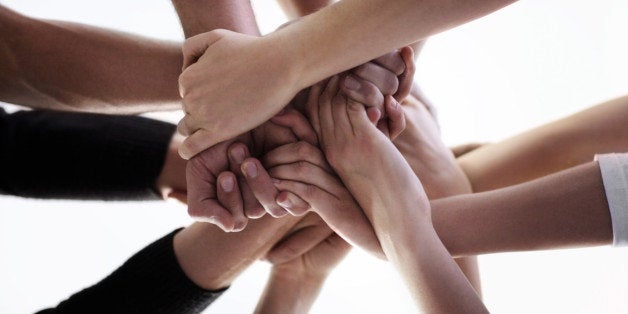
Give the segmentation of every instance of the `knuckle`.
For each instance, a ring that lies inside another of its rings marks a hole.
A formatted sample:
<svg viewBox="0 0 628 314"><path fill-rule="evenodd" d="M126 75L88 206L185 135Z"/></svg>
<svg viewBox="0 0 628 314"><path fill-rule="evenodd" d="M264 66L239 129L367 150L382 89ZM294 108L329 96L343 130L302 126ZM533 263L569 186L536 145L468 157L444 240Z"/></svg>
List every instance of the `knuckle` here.
<svg viewBox="0 0 628 314"><path fill-rule="evenodd" d="M296 155L299 159L303 159L311 155L312 151L311 147L308 142L302 141L300 141L295 143L295 151Z"/></svg>

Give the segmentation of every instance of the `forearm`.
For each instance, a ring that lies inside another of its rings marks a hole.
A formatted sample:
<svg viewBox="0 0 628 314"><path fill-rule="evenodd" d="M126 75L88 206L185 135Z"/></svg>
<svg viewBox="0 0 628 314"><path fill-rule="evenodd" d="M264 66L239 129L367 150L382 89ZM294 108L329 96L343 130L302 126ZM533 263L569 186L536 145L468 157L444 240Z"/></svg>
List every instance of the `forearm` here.
<svg viewBox="0 0 628 314"><path fill-rule="evenodd" d="M22 111L8 115L0 111L0 163L2 176L0 176L0 192L20 196L44 198L103 199L107 200L118 199L149 199L156 198L155 190L157 179L164 166L164 157L176 127L172 124L135 116L122 116L50 111Z"/></svg>
<svg viewBox="0 0 628 314"><path fill-rule="evenodd" d="M185 37L188 38L198 34L216 29L226 29L241 33L252 35L260 35L253 10L249 0L173 0L172 2L177 12L184 31Z"/></svg>
<svg viewBox="0 0 628 314"><path fill-rule="evenodd" d="M596 161L532 181L492 191L459 196L432 201L432 218L434 226L439 236L453 256L464 256L501 252L539 250L606 245L612 243L612 229L610 215L599 168Z"/></svg>
<svg viewBox="0 0 628 314"><path fill-rule="evenodd" d="M383 242L382 246L388 251L394 251L394 254L389 254L389 258L402 275L416 301L424 312L429 313L486 313L486 309L470 283L441 242L428 219L405 225L399 236L392 237ZM391 250L391 246L397 248Z"/></svg>
<svg viewBox="0 0 628 314"><path fill-rule="evenodd" d="M486 145L467 154L458 159L459 164L468 176L475 192L490 190L527 181L591 161L594 155L603 153L628 151L628 123L628 96L613 100L551 123L494 144Z"/></svg>
<svg viewBox="0 0 628 314"><path fill-rule="evenodd" d="M279 3L283 10L290 20L309 15L334 2L334 0L278 0L277 2Z"/></svg>
<svg viewBox="0 0 628 314"><path fill-rule="evenodd" d="M296 217L285 217L277 219L267 216L250 222L246 229L240 232L232 233L226 233L214 225L203 223L195 223L177 234L174 240L175 252L181 267L188 277L200 287L210 290L216 290L229 286L234 279L246 268L261 257L278 241L282 238L285 234L300 218Z"/></svg>
<svg viewBox="0 0 628 314"><path fill-rule="evenodd" d="M290 48L298 68L293 71L299 74L300 87L305 88L325 78L353 67L382 55L387 52L425 38L430 35L437 33L490 13L515 1L511 0L470 1L440 0L417 1L413 0L405 0L392 2L384 0L344 0L325 8L298 21L270 35L277 45L281 47L285 46Z"/></svg>
<svg viewBox="0 0 628 314"><path fill-rule="evenodd" d="M200 313L217 298L221 295L224 289L205 290L197 286L187 278L178 264L173 248L173 238L176 231L167 235L147 246L130 258L121 266L100 282L73 295L53 309L49 309L39 312L39 314L72 313L173 313L191 314Z"/></svg>
<svg viewBox="0 0 628 314"><path fill-rule="evenodd" d="M122 113L135 113L154 110L176 109L180 98L177 87L177 81L181 66L180 45L74 23L34 19L23 16L0 6L4 41L10 51L11 59L3 61L9 63L6 71L3 66L0 78L0 94L1 100L22 105L41 108Z"/></svg>
<svg viewBox="0 0 628 314"><path fill-rule="evenodd" d="M256 308L255 313L307 313L315 302L323 286L326 276L318 276L309 274L295 273L293 269L283 269L280 267L274 267L260 300Z"/></svg>

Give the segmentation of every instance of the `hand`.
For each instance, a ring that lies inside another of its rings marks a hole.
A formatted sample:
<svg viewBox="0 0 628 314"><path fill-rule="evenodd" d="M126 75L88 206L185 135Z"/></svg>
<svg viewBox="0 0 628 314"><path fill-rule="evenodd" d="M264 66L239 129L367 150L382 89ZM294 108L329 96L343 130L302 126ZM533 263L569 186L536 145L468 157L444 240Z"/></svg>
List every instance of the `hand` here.
<svg viewBox="0 0 628 314"><path fill-rule="evenodd" d="M325 222L315 213L309 213L287 233L286 237L279 241L268 253L265 258L272 263L274 268L281 268L289 274L306 274L310 276L322 277L326 277L329 273L346 255L351 247L348 243L343 240L329 228Z"/></svg>
<svg viewBox="0 0 628 314"><path fill-rule="evenodd" d="M441 139L440 130L435 118L424 104L412 94L402 102L406 120L406 129L399 137L394 140L395 145L406 159L414 172L421 180L429 199L435 199L456 194L467 193L471 191L470 183L461 168L457 165L455 157Z"/></svg>
<svg viewBox="0 0 628 314"><path fill-rule="evenodd" d="M183 46L184 62L184 70L179 79L180 92L183 99L183 107L186 114L179 124L179 129L182 134L188 136L179 150L182 157L188 159L210 147L259 126L281 110L303 86L298 86L297 73L291 73L289 57L281 53L282 49L278 49L264 37L249 36L225 30L216 30L189 38Z"/></svg>
<svg viewBox="0 0 628 314"><path fill-rule="evenodd" d="M238 231L246 226L247 218L257 218L268 212L275 217L285 215L286 211L275 202L279 191L272 184L270 177L263 175L254 177L247 176L242 167L242 161L249 156L258 156L280 145L296 141L295 135L313 145L317 145L317 137L304 118L289 108L284 111L293 114L278 115L268 122L238 138L239 143L231 144L233 141L217 145L189 160L187 171L188 183L191 188L189 194L189 214L199 220L215 223L226 231ZM400 77L412 72L405 67L403 50L402 53L393 52L374 60L370 65L356 68L353 73L356 79L367 93L348 91L357 99L375 106L379 100L384 98L379 91L393 92L401 84L397 82L397 73L403 71ZM235 190L241 194L239 201L236 196L230 197L231 206L217 201L218 194L233 196L232 192L224 191L225 187ZM293 196L294 201L292 205L295 210L306 210L310 206ZM219 175L224 185L216 184ZM307 96L308 89L299 94ZM298 106L298 96L293 102ZM232 186L232 181L237 181L237 186ZM182 198L181 193L172 195ZM375 87L374 93L369 87Z"/></svg>
<svg viewBox="0 0 628 314"><path fill-rule="evenodd" d="M244 167L253 166L266 177L274 177L274 185L280 192L277 197L277 203L281 205L293 215L302 215L308 211L314 211L337 233L348 242L361 247L383 259L383 253L370 224L353 198L333 172L325 160L321 151L316 147L306 142L298 142L282 146L266 154L262 160L264 166L268 169L268 175L259 160L251 158L244 161ZM293 204L303 202L307 203L309 208L295 208Z"/></svg>
<svg viewBox="0 0 628 314"><path fill-rule="evenodd" d="M253 179L243 176L241 169L243 160L252 154L257 156L279 145L296 141L296 136L316 142L316 136L313 131L309 134L304 134L303 125L310 127L304 117L292 115L275 118L286 126L279 125L269 121L251 132L246 133L231 141L221 143L205 151L188 161L186 174L188 189L188 211L191 216L200 221L214 223L226 231L241 231L245 226L249 218L260 218L267 211L271 212L275 217L286 213L275 203L275 196L278 192L268 178L257 177ZM295 206L307 206L307 204L295 204ZM249 187L249 182L257 183Z"/></svg>
<svg viewBox="0 0 628 314"><path fill-rule="evenodd" d="M162 169L156 181L156 190L164 199L171 198L176 199L187 204L187 188L185 175L186 163L178 154L177 152L182 140L180 135L175 134L172 139L167 150Z"/></svg>
<svg viewBox="0 0 628 314"><path fill-rule="evenodd" d="M280 260L270 259L273 264L270 278L254 313L307 313L316 299L328 275L333 269L348 253L350 246L338 236L329 230L316 214L307 214L289 233L288 239L279 242L278 247L286 247L287 242L294 243L304 239L308 246L302 251L303 246L296 244L295 248L301 252L295 258ZM318 239L315 243L309 240L314 236Z"/></svg>

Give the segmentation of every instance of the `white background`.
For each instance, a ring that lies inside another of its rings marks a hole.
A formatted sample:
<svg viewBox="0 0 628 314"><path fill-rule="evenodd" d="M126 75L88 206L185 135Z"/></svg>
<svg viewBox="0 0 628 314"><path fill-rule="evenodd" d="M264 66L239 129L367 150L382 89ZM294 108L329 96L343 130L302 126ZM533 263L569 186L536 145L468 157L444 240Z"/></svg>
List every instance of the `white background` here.
<svg viewBox="0 0 628 314"><path fill-rule="evenodd" d="M581 0L524 0L490 16L432 38L426 47L420 60L417 78L439 109L444 139L450 145L473 141L494 141L628 92L628 0L587 1ZM151 241L179 226L190 223L183 206L167 202L123 203L36 201L0 196L0 313L27 313L56 304L74 292L98 281ZM628 287L627 250L604 248L481 256L485 300L490 310L496 313L628 313ZM30 0L6 0L1 3L32 16L78 21L180 42L182 36L174 11L168 1L141 0L129 1ZM412 313L411 302L391 267L355 249L347 260L333 273L312 312L317 313ZM209 308L208 313L247 313L252 311L263 286L268 266L259 262L240 277L228 292ZM254 2L262 32L267 32L284 22L284 18L272 0L259 0Z"/></svg>

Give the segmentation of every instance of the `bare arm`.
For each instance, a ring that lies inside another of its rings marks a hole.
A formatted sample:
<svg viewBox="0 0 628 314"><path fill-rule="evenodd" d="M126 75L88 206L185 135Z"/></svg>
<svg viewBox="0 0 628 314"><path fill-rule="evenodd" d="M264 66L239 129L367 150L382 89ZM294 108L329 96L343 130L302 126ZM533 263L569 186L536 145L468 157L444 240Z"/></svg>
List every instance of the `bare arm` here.
<svg viewBox="0 0 628 314"><path fill-rule="evenodd" d="M185 37L188 38L201 33L218 28L231 30L246 34L259 36L260 34L252 7L249 0L173 0L172 2L177 12L184 31Z"/></svg>
<svg viewBox="0 0 628 314"><path fill-rule="evenodd" d="M475 192L480 192L523 182L591 161L594 155L603 153L628 151L628 123L628 96L615 99L583 111L494 144L486 145L467 154L457 160L467 175Z"/></svg>
<svg viewBox="0 0 628 314"><path fill-rule="evenodd" d="M177 80L181 68L180 45L75 23L35 19L24 16L0 6L0 29L2 61L0 67L0 99L7 102L39 108L122 113L135 113L154 110L173 110L178 108L180 97L177 90Z"/></svg>
<svg viewBox="0 0 628 314"><path fill-rule="evenodd" d="M277 0L282 9L291 21L296 18L305 16L315 12L328 5L332 4L335 0Z"/></svg>
<svg viewBox="0 0 628 314"><path fill-rule="evenodd" d="M535 180L496 190L441 199L432 201L432 214L434 226L444 244L454 256L461 256L501 252L540 250L577 247L607 245L612 243L612 229L610 215L598 164L594 161Z"/></svg>
<svg viewBox="0 0 628 314"><path fill-rule="evenodd" d="M446 30L490 13L511 3L516 0L465 1L445 0L431 0L425 1L407 0L391 2L384 0L343 0L276 32L274 38L280 42L290 42L295 54L300 60L298 65L302 87L308 86L323 78L355 66L395 48L401 47L426 38L430 35Z"/></svg>

